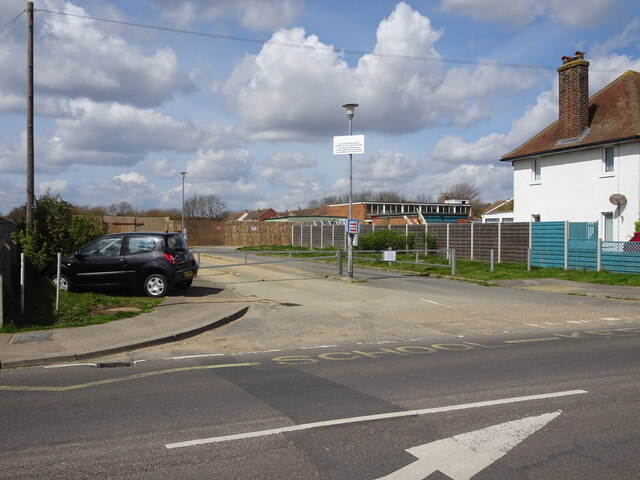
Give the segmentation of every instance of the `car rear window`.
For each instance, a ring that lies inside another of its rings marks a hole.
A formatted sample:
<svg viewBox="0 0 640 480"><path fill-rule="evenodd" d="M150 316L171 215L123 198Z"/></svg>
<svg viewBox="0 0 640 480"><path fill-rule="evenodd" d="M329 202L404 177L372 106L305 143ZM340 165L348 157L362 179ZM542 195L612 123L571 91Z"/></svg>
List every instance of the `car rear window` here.
<svg viewBox="0 0 640 480"><path fill-rule="evenodd" d="M137 235L128 237L128 242L125 249L126 253L132 255L145 253L162 250L162 238L157 235Z"/></svg>
<svg viewBox="0 0 640 480"><path fill-rule="evenodd" d="M167 237L167 246L168 250L183 251L189 250L188 249L187 243L181 235L174 235Z"/></svg>

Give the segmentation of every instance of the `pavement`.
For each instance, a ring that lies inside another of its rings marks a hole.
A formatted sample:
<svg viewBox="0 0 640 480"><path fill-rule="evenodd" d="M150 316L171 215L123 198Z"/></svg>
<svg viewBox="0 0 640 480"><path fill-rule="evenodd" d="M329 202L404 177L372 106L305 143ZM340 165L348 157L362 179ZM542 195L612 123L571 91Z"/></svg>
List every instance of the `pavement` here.
<svg viewBox="0 0 640 480"><path fill-rule="evenodd" d="M0 334L0 369L13 368L69 362L82 361L177 341L217 328L242 317L248 312L251 304L244 301L230 290L223 289L210 282L199 278L192 287L178 295L171 295L153 312L104 324L84 327L43 330L12 334ZM551 292L560 294L579 295L635 301L640 301L640 287L599 285L552 279L533 279L529 280L512 280L496 282L503 287ZM298 268L304 269L303 263L287 264L286 269ZM327 277L329 281L338 277Z"/></svg>

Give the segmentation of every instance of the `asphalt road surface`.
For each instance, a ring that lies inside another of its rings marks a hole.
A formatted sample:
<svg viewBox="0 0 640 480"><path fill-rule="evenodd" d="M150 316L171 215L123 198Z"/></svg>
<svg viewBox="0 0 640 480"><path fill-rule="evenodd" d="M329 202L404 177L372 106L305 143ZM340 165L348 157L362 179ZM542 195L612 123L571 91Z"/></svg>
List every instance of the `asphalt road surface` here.
<svg viewBox="0 0 640 480"><path fill-rule="evenodd" d="M0 478L33 479L135 478L228 479L549 479L639 479L640 421L640 315L636 303L487 287L438 279L381 276L364 283L345 283L289 272L246 266L244 270L202 270L199 282L217 281L254 305L246 318L181 343L84 364L0 371Z"/></svg>

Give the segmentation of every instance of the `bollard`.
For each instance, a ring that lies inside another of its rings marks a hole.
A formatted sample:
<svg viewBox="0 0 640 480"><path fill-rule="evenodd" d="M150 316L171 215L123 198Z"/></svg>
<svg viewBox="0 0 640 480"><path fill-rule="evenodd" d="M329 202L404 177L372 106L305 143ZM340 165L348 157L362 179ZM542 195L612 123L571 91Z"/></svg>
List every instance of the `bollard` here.
<svg viewBox="0 0 640 480"><path fill-rule="evenodd" d="M490 249L490 272L494 272L494 249Z"/></svg>
<svg viewBox="0 0 640 480"><path fill-rule="evenodd" d="M0 328L2 328L3 324L3 285L2 276L0 273Z"/></svg>
<svg viewBox="0 0 640 480"><path fill-rule="evenodd" d="M532 252L530 248L527 251L527 271L531 271L532 265Z"/></svg>
<svg viewBox="0 0 640 480"><path fill-rule="evenodd" d="M343 274L343 250L337 250L337 260L338 272L338 276L342 276Z"/></svg>
<svg viewBox="0 0 640 480"><path fill-rule="evenodd" d="M61 265L61 261L62 253L58 251L57 255L56 278L56 300L55 309L57 313L59 311L60 291L60 287Z"/></svg>
<svg viewBox="0 0 640 480"><path fill-rule="evenodd" d="M456 267L456 256L455 249L450 249L451 272L452 275L456 275L457 272Z"/></svg>
<svg viewBox="0 0 640 480"><path fill-rule="evenodd" d="M20 260L21 263L20 268L20 302L21 314L24 314L25 286L25 257L24 253L20 253Z"/></svg>

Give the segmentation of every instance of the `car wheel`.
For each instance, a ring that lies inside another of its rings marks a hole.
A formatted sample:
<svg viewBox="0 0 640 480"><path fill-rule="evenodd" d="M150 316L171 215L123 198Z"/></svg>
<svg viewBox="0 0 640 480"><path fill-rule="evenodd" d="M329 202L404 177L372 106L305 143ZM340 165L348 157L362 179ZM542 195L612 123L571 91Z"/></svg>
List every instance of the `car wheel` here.
<svg viewBox="0 0 640 480"><path fill-rule="evenodd" d="M164 275L158 273L154 273L147 277L144 283L144 290L146 294L151 297L161 297L167 294L168 286L169 285L167 279Z"/></svg>
<svg viewBox="0 0 640 480"><path fill-rule="evenodd" d="M60 283L59 287L61 291L71 291L71 283L70 279L67 275L61 274L60 277ZM57 282L57 276L52 277L52 282L55 286Z"/></svg>
<svg viewBox="0 0 640 480"><path fill-rule="evenodd" d="M188 288L192 285L193 281L192 279L188 279L190 280L185 280L177 283L174 287L178 290L184 290Z"/></svg>

